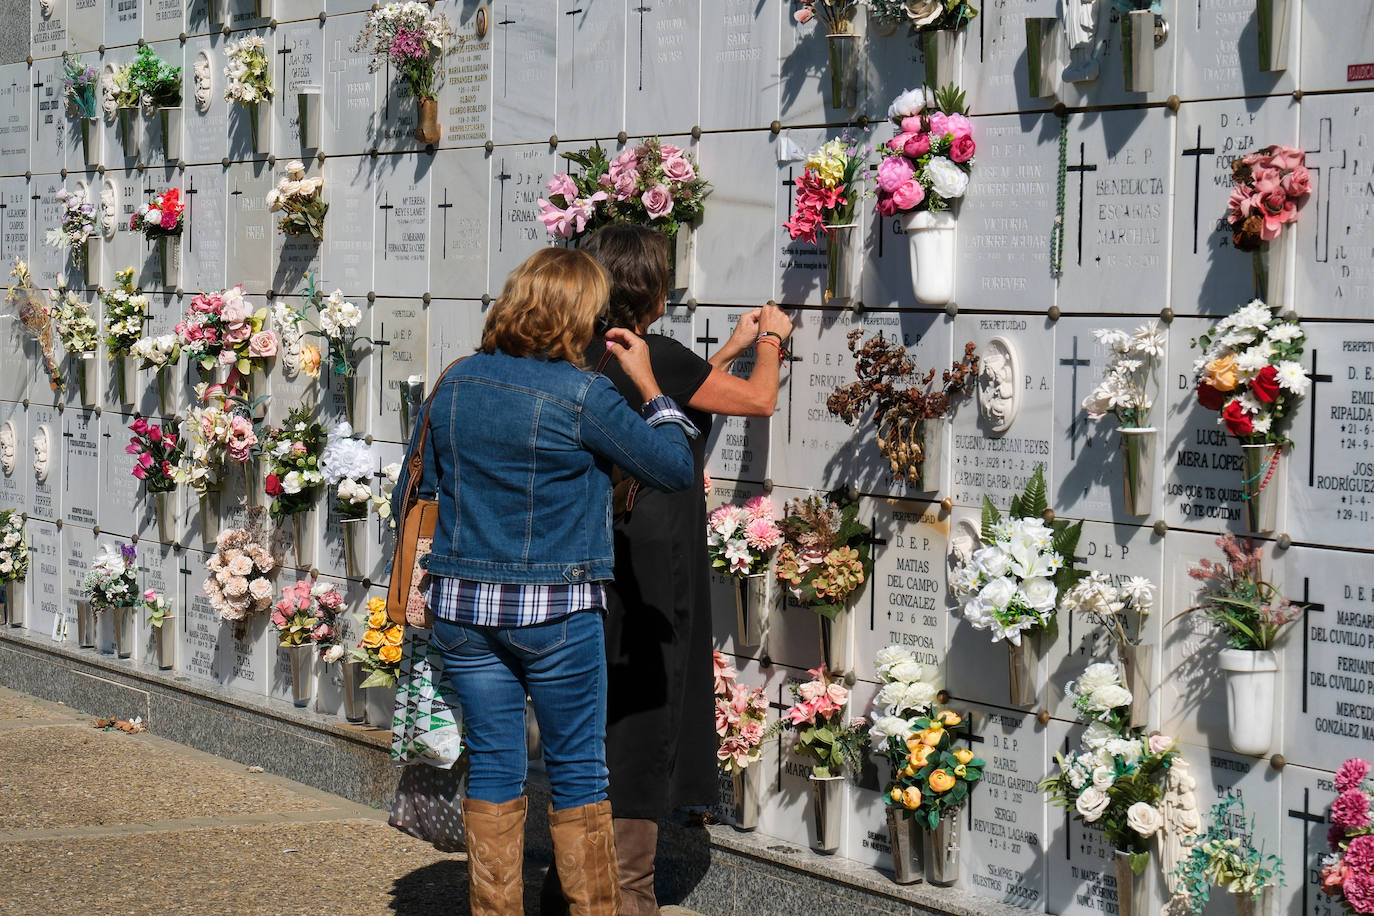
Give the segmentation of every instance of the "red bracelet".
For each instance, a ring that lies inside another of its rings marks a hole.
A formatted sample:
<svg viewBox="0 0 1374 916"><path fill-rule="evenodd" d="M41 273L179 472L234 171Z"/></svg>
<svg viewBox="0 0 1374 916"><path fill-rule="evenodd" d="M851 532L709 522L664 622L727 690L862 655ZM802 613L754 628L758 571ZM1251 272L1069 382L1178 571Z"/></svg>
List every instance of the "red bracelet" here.
<svg viewBox="0 0 1374 916"><path fill-rule="evenodd" d="M756 349L758 344L766 342L771 344L777 348L779 363L786 361L787 356L780 343L771 336L761 336L756 341Z"/></svg>

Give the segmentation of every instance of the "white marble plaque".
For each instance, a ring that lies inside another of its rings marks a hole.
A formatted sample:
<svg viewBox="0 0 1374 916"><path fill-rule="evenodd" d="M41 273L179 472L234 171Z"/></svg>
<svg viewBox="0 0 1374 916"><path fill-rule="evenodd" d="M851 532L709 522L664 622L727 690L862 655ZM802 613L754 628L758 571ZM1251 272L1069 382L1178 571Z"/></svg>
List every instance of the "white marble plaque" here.
<svg viewBox="0 0 1374 916"><path fill-rule="evenodd" d="M29 492L32 476L27 463L31 456L27 423L27 411L19 404L12 401L0 401L0 431L4 436L4 448L14 447L13 470L8 472L0 465L0 509L15 509L23 513L29 504ZM13 443L8 440L12 435Z"/></svg>
<svg viewBox="0 0 1374 916"><path fill-rule="evenodd" d="M1296 766L1286 767L1282 774L1278 813L1282 815L1281 846L1276 850L1284 861L1287 886L1281 899L1287 899L1288 903L1283 912L1299 913L1303 916L1334 916L1346 912L1337 897L1329 896L1322 891L1320 872L1320 859L1328 853L1329 808L1336 795L1332 774Z"/></svg>
<svg viewBox="0 0 1374 916"><path fill-rule="evenodd" d="M92 51L104 43L105 25L101 0L67 0L66 15L68 25L67 34L67 49L75 51Z"/></svg>
<svg viewBox="0 0 1374 916"><path fill-rule="evenodd" d="M852 358L847 349L846 335L854 327L866 327L880 316L866 314L857 321L851 313L804 311L798 317L797 326L788 343L793 360L784 367L777 410L770 424L770 476L781 485L804 487L808 485L829 489L854 483L858 434L827 409L826 402L835 388L852 380Z"/></svg>
<svg viewBox="0 0 1374 916"><path fill-rule="evenodd" d="M1297 30L1299 5L1289 4L1290 20L1288 25L1290 65L1286 70L1267 72L1260 70L1258 23L1255 0L1202 0L1195 8L1176 17L1179 61L1176 92L1183 98L1277 94L1291 92L1296 85L1298 53Z"/></svg>
<svg viewBox="0 0 1374 916"><path fill-rule="evenodd" d="M1374 78L1374 69L1368 66L1374 59L1370 52L1374 45L1374 19L1366 15L1351 15L1355 12L1341 0L1308 0L1300 6L1300 23L1302 86L1304 90L1365 90Z"/></svg>
<svg viewBox="0 0 1374 916"><path fill-rule="evenodd" d="M35 172L58 172L64 167L68 132L76 125L67 118L62 96L63 67L60 58L49 58L35 61L29 72L32 82L30 100L33 110L30 119L30 137L29 144L32 167Z"/></svg>
<svg viewBox="0 0 1374 916"><path fill-rule="evenodd" d="M54 524L30 517L25 526L30 548L30 573L27 578L29 606L26 616L26 626L31 633L63 639L62 623L65 616L75 612L66 610L63 555L60 545L59 531ZM75 623L72 615L72 630L70 638L75 641Z"/></svg>
<svg viewBox="0 0 1374 916"><path fill-rule="evenodd" d="M151 41L176 39L186 28L186 7L190 5L184 0L144 0L143 14L144 18L144 37Z"/></svg>
<svg viewBox="0 0 1374 916"><path fill-rule="evenodd" d="M58 57L67 47L67 20L68 4L67 0L50 0L46 4L40 0L31 0L29 7L30 34L29 41L29 53L36 57Z"/></svg>
<svg viewBox="0 0 1374 916"><path fill-rule="evenodd" d="M183 158L190 163L219 163L228 153L231 104L224 99L226 80L224 75L225 61L223 47L227 40L220 33L207 36L189 38L185 47L183 72ZM208 93L204 107L196 101L197 85L195 70L198 63L208 75L208 90L202 87L202 94Z"/></svg>
<svg viewBox="0 0 1374 916"><path fill-rule="evenodd" d="M31 247L29 263L34 285L43 288L53 288L58 272L65 272L67 261L67 252L65 248L56 248L46 243L45 237L48 230L60 224L62 206L55 196L65 186L62 178L56 174L35 175L28 185L28 210L30 215L29 234L36 244Z"/></svg>
<svg viewBox="0 0 1374 916"><path fill-rule="evenodd" d="M321 276L323 260L323 243L314 239L310 234L296 235L287 234L279 227L283 211L268 214L272 236L273 268L271 288L279 294L295 294L304 289L307 276ZM306 166L307 176L314 177L320 175L321 167L312 159ZM330 215L326 214L324 232L326 239L335 223ZM322 192L326 201L331 200L333 190L326 184ZM279 171L274 174L273 188L283 172Z"/></svg>
<svg viewBox="0 0 1374 916"><path fill-rule="evenodd" d="M488 307L484 307L480 301L439 299L432 302L429 311L428 345L429 349L427 364L423 374L425 378L424 393L428 393L441 372L456 358L474 352L479 345ZM399 425L395 431L382 431L382 438L408 441L408 435L401 437Z"/></svg>
<svg viewBox="0 0 1374 916"><path fill-rule="evenodd" d="M67 525L57 531L55 541L60 547L59 561L63 567L62 588L60 595L61 613L68 615L69 622L65 637L76 646L78 634L75 617L77 609L77 603L85 598L82 587L84 578L91 569L96 554L104 547L108 546L118 550L117 542L107 537L97 538L90 528ZM95 643L98 650L104 652L112 650L113 632L109 611L99 615L96 631Z"/></svg>
<svg viewBox="0 0 1374 916"><path fill-rule="evenodd" d="M324 165L325 186L330 209L326 222L326 235L323 245L323 275L331 286L341 288L348 296L362 296L373 288L373 259L374 213L372 197L368 191L373 173L372 160L364 157L328 158Z"/></svg>
<svg viewBox="0 0 1374 916"><path fill-rule="evenodd" d="M430 258L429 223L430 174L433 156L423 155L416 157L389 157L379 161L378 170L374 173L373 200L376 242L373 265L375 276L391 278L389 292L401 296L419 296L428 291L428 265Z"/></svg>
<svg viewBox="0 0 1374 916"><path fill-rule="evenodd" d="M427 360L426 341L427 307L418 299L379 299L372 306L372 345L366 378L366 402L371 428L381 431L398 429L400 422L400 404L405 380L412 375L424 374Z"/></svg>
<svg viewBox="0 0 1374 916"><path fill-rule="evenodd" d="M247 104L227 101L228 157L237 160L251 160L261 155L254 150L252 135L253 109ZM264 40L263 52L272 64L272 82L275 100L280 96L280 64L278 60L275 35L272 31L258 30L251 33ZM259 137L259 146L265 151L273 150L283 142L281 138L272 136L275 119L268 117L264 125L269 136ZM222 99L227 80L222 65L214 73L214 86ZM216 58L217 62L227 61L227 54L221 52ZM235 41L243 41L250 34L236 34ZM272 103L255 103L259 105L280 104L280 101ZM231 0L220 0L228 5Z"/></svg>
<svg viewBox="0 0 1374 916"><path fill-rule="evenodd" d="M277 46L273 55L272 82L275 92L273 103L276 137L284 159L305 151L300 122L298 93L308 88L320 89L324 86L327 59L325 54L326 42L325 34L316 20L281 25L277 30Z"/></svg>
<svg viewBox="0 0 1374 916"><path fill-rule="evenodd" d="M740 245L732 227L749 225L762 234L778 211L774 184L786 178L787 167L777 165L777 140L762 132L732 133L705 134L696 149L701 172L712 184L701 225L696 234L697 255L694 280L695 294L705 302L757 305L775 296L773 263L749 247ZM792 176L800 175L801 170L792 165Z"/></svg>
<svg viewBox="0 0 1374 916"><path fill-rule="evenodd" d="M177 637L181 636L185 609L184 578L180 572L183 555L169 547L141 540L138 560L141 589L153 589L166 598L171 616L163 625L172 628ZM136 613L137 657L156 667L156 642L159 631L147 623L147 612L140 607Z"/></svg>
<svg viewBox="0 0 1374 916"><path fill-rule="evenodd" d="M270 288L271 275L270 271L271 233L275 232L275 217L266 207L266 193L275 183L273 172L264 160L232 164L227 170L226 182L228 190L227 217L227 278L234 284L242 284L247 293L261 293Z"/></svg>
<svg viewBox="0 0 1374 916"><path fill-rule="evenodd" d="M443 62L446 72L439 95L440 124L444 132L443 146L479 146L491 136L493 77L493 36L491 30L491 10L482 4L466 20L456 21L460 14L457 8L450 8L450 19L459 35L450 46Z"/></svg>
<svg viewBox="0 0 1374 916"><path fill-rule="evenodd" d="M700 73L701 13L699 0L643 0L629 5L625 68L625 129L634 136L685 130L699 123L698 112L699 88L702 82Z"/></svg>
<svg viewBox="0 0 1374 916"><path fill-rule="evenodd" d="M979 8L979 14L968 26L963 83L972 112L991 112L1043 110L1052 106L1054 99L1030 97L1025 22L1026 17L1060 17L1058 0L1027 0L1018 4L985 5ZM918 72L913 78L913 83L920 79Z"/></svg>
<svg viewBox="0 0 1374 916"><path fill-rule="evenodd" d="M435 154L431 172L429 201L430 211L430 287L433 295L448 298L466 297L478 298L490 288L487 276L489 239L490 197L492 190L491 157L479 148L440 151Z"/></svg>
<svg viewBox="0 0 1374 916"><path fill-rule="evenodd" d="M531 143L543 140L554 133L555 99L560 84L556 48L561 19L559 5L543 0L500 0L492 5L492 135L497 143ZM580 124L576 134L584 135Z"/></svg>
<svg viewBox="0 0 1374 916"><path fill-rule="evenodd" d="M545 143L526 146L508 147L495 151L491 156L492 178L488 277L492 296L498 295L507 275L531 254L550 244L550 238L539 218L540 209L537 201L547 195L546 182L567 163L556 159Z"/></svg>
<svg viewBox="0 0 1374 916"><path fill-rule="evenodd" d="M780 115L779 41L780 31L774 9L750 0L703 0L701 15L701 98L699 123L706 130L729 130L768 125Z"/></svg>
<svg viewBox="0 0 1374 916"><path fill-rule="evenodd" d="M220 666L221 649L220 640L223 624L202 588L206 575L204 567L205 555L197 551L187 551L181 555L181 568L177 571L186 584L185 600L178 612L180 617L181 646L178 661L178 670L193 679L210 682L215 680Z"/></svg>
<svg viewBox="0 0 1374 916"><path fill-rule="evenodd" d="M738 417L716 415L707 440L706 468L709 475L733 479L761 481L767 476L771 417ZM687 330L688 338L680 341L703 359L707 359L724 345L742 315L750 310L743 308L728 309L711 307L698 308ZM747 350L729 369L731 375L747 379L753 370L755 354ZM762 350L768 358L773 358L773 349L765 346ZM693 325L701 330L695 335L690 334ZM661 324L672 325L666 317Z"/></svg>
<svg viewBox="0 0 1374 916"><path fill-rule="evenodd" d="M228 197L227 180L230 173L219 164L188 168L183 174L182 191L185 203L182 248L183 275L180 282L183 289L193 292L218 290L226 286L226 244L228 240Z"/></svg>
<svg viewBox="0 0 1374 916"><path fill-rule="evenodd" d="M557 28L558 55L555 132L567 136L612 136L626 127L624 110L628 20L625 3L620 0L559 0Z"/></svg>
<svg viewBox="0 0 1374 916"><path fill-rule="evenodd" d="M104 43L110 47L133 45L143 35L142 0L104 0ZM129 49L129 58L133 57L133 51Z"/></svg>
<svg viewBox="0 0 1374 916"><path fill-rule="evenodd" d="M30 408L29 440L20 453L21 461L20 468L33 478L32 496L29 511L30 515L49 520L61 519L61 498L64 491L62 470L65 453L62 443L61 415L55 408L34 406ZM45 450L47 457L44 479L40 480L38 470L43 465L41 455Z"/></svg>
<svg viewBox="0 0 1374 916"><path fill-rule="evenodd" d="M269 629L266 613L249 618L235 626L227 622L221 622L218 638L221 649L217 679L222 686L245 691L260 696L268 694L272 667L275 661L277 638Z"/></svg>
<svg viewBox="0 0 1374 916"><path fill-rule="evenodd" d="M781 142L775 145L777 152L776 176L774 180L775 214L773 234L776 257L773 283L774 295L780 303L791 305L825 305L828 262L828 253L825 234L818 232L815 243L800 238L792 239L789 231L782 224L794 215L796 180L804 176L806 156L822 146L829 138L824 130L794 129L781 136ZM861 203L856 209L856 222L864 225L863 208Z"/></svg>
<svg viewBox="0 0 1374 916"><path fill-rule="evenodd" d="M157 540L157 527L155 511L155 498L146 492L143 484L131 474L136 457L123 452L133 435L128 428L133 419L127 415L107 413L101 417L105 426L101 440L105 457L100 466L98 502L97 517L102 529L127 537L137 534L151 533L151 540ZM162 422L153 418L150 422Z"/></svg>
<svg viewBox="0 0 1374 916"><path fill-rule="evenodd" d="M21 177L0 179L0 256L6 264L12 264L15 258L29 260L29 240L27 182Z"/></svg>
<svg viewBox="0 0 1374 916"><path fill-rule="evenodd" d="M101 436L103 421L95 416L93 411L70 408L62 413L62 427L63 473L62 484L64 492L62 516L65 522L90 526L97 525L98 492L92 483L100 479Z"/></svg>
<svg viewBox="0 0 1374 916"><path fill-rule="evenodd" d="M29 168L30 120L31 116L29 101L31 80L27 66L23 62L0 65L0 173L7 175L21 175Z"/></svg>

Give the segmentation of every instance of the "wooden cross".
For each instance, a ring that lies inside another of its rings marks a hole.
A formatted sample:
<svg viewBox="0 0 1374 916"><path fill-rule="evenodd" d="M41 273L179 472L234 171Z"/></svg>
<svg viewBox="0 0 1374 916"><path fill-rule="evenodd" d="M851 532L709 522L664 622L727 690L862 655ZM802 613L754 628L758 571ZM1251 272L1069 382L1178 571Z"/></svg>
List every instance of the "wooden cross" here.
<svg viewBox="0 0 1374 916"><path fill-rule="evenodd" d="M1197 128L1197 140L1194 147L1183 151L1181 155L1194 158L1195 164L1193 214L1194 225L1193 230L1193 254L1198 253L1200 209L1200 181L1201 159L1204 155L1216 154L1215 147L1203 147L1201 137L1202 132L1200 123Z"/></svg>
<svg viewBox="0 0 1374 916"><path fill-rule="evenodd" d="M507 96L508 86L509 35L507 28L502 28L503 45L502 92L503 99ZM509 15L508 4L503 9L504 18L495 24L500 27L506 27L517 23Z"/></svg>
<svg viewBox="0 0 1374 916"><path fill-rule="evenodd" d="M1331 383L1334 377L1329 374L1318 374L1317 369L1317 352L1315 348L1312 352L1312 368L1309 378L1313 384L1309 411L1310 431L1308 454L1309 460L1308 486L1313 487L1315 476L1315 457L1317 452L1315 435L1318 415L1317 402L1318 385L1322 383Z"/></svg>
<svg viewBox="0 0 1374 916"><path fill-rule="evenodd" d="M447 258L447 224L448 210L452 208L454 204L448 201L447 189L445 186L444 191L444 202L436 205L437 208L443 211L442 215L443 221L443 259Z"/></svg>
<svg viewBox="0 0 1374 916"><path fill-rule="evenodd" d="M1076 441L1080 427L1079 418L1080 407L1077 392L1077 372L1080 367L1086 367L1090 365L1090 360L1079 358L1078 351L1078 336L1074 335L1072 339L1072 354L1070 358L1058 360L1060 365L1071 367L1071 407L1072 417L1069 427L1071 451L1071 459L1076 457Z"/></svg>
<svg viewBox="0 0 1374 916"><path fill-rule="evenodd" d="M1323 613L1326 609L1325 603L1311 602L1310 597L1310 578L1305 576L1304 581L1303 596L1301 600L1303 607L1302 685L1301 702L1301 711L1306 714L1308 707L1309 653L1309 637L1310 631L1307 615L1312 612Z"/></svg>
<svg viewBox="0 0 1374 916"><path fill-rule="evenodd" d="M385 203L377 207L384 212L384 245L383 252L384 260L389 260L389 219L394 206L389 203L389 190L385 194Z"/></svg>
<svg viewBox="0 0 1374 916"><path fill-rule="evenodd" d="M1316 151L1305 151L1305 163L1308 169L1317 175L1316 211L1314 239L1316 251L1316 261L1324 263L1329 262L1329 250L1331 211L1330 204L1333 186L1333 171L1347 169L1346 150L1332 150L1332 118L1326 117L1319 120L1318 147Z"/></svg>
<svg viewBox="0 0 1374 916"><path fill-rule="evenodd" d="M1077 265L1082 266L1083 232L1083 217L1086 173L1098 171L1097 164L1085 164L1085 143L1080 143L1080 160L1078 164L1067 166L1065 171L1078 173L1079 179L1078 219L1077 234Z"/></svg>
<svg viewBox="0 0 1374 916"><path fill-rule="evenodd" d="M498 252L503 251L505 211L504 206L504 197L505 183L514 176L506 171L504 158L495 179L500 183L498 210Z"/></svg>

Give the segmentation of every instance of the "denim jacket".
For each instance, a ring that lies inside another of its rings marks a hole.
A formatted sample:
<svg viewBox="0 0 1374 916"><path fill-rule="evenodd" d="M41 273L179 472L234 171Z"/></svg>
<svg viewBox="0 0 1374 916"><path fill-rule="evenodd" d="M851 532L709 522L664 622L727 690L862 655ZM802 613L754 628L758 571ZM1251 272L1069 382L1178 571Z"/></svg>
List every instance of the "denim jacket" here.
<svg viewBox="0 0 1374 916"><path fill-rule="evenodd" d="M475 353L445 374L433 396L420 494L437 494L439 517L426 569L435 575L506 584L556 584L611 580L613 561L610 469L615 463L647 485L670 492L695 485L692 457L685 430L675 423L648 426L605 376L563 362L496 354ZM393 494L393 509L399 525L409 468L404 465ZM420 435L418 423L407 454L412 454Z"/></svg>

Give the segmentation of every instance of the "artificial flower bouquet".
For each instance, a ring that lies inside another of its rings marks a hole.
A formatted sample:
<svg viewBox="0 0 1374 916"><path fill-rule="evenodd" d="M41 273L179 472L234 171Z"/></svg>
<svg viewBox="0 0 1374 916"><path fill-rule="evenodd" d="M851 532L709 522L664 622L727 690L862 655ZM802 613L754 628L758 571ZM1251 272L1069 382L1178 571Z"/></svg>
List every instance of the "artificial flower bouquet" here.
<svg viewBox="0 0 1374 916"><path fill-rule="evenodd" d="M152 369L159 371L170 366L174 366L181 358L181 339L175 334L165 334L152 337L140 337L130 348L129 354L140 361L140 369Z"/></svg>
<svg viewBox="0 0 1374 916"><path fill-rule="evenodd" d="M1332 804L1330 814L1331 826L1328 837L1331 853L1322 859L1321 880L1324 892L1338 899L1349 914L1374 914L1374 828L1371 824L1370 809L1374 793L1374 780L1370 779L1370 764L1361 758L1350 758L1342 764L1335 775L1335 788L1339 794Z"/></svg>
<svg viewBox="0 0 1374 916"><path fill-rule="evenodd" d="M1259 848L1254 847L1254 817L1247 818L1243 798L1229 795L1217 803L1210 811L1210 822L1205 831L1193 839L1186 855L1173 871L1173 875L1180 883L1180 895L1188 912L1196 916L1201 916L1209 900L1212 886L1218 886L1237 897L1260 898L1267 888L1284 884L1281 861L1278 855L1264 852L1263 840Z"/></svg>
<svg viewBox="0 0 1374 916"><path fill-rule="evenodd" d="M266 361L277 354L279 343L276 333L267 327L268 313L266 307L254 311L244 295L241 284L222 291L199 294L192 298L187 314L173 328L180 340L182 350L197 363L204 376L218 366L230 367L230 373L224 387L231 393L245 391L248 378L254 369L265 369Z"/></svg>
<svg viewBox="0 0 1374 916"><path fill-rule="evenodd" d="M79 266L84 264L88 255L87 247L90 241L97 236L96 207L88 198L86 190L79 186L76 190L58 189L56 199L61 207L60 224L47 231L45 238L47 245L57 249L68 249L75 264Z"/></svg>
<svg viewBox="0 0 1374 916"><path fill-rule="evenodd" d="M115 272L116 287L108 289L100 287L99 294L104 310L105 336L107 354L110 359L134 355L134 349L141 339L144 326L149 316L149 302L146 296L136 292L132 282L134 268L128 267Z"/></svg>
<svg viewBox="0 0 1374 916"><path fill-rule="evenodd" d="M757 496L750 499L742 506L730 504L723 505L712 511L708 518L707 535L708 554L713 568L724 570L730 576L741 578L764 573L774 552L782 541L782 532L774 518L775 511L772 501L766 496Z"/></svg>
<svg viewBox="0 0 1374 916"><path fill-rule="evenodd" d="M839 678L833 678L823 663L816 669L807 669L812 680L792 687L796 701L785 713L776 725L765 732L765 738L783 728L789 728L799 734L793 750L797 755L811 762L811 774L814 779L827 779L842 776L846 769L857 770L861 764L865 741L866 723L862 718L846 719L850 693Z"/></svg>
<svg viewBox="0 0 1374 916"><path fill-rule="evenodd" d="M134 607L139 601L140 593L137 587L138 568L135 564L136 550L132 544L122 544L116 549L107 543L94 559L93 566L83 579L81 587L82 593L90 603L91 608L98 613L110 609Z"/></svg>
<svg viewBox="0 0 1374 916"><path fill-rule="evenodd" d="M140 231L148 240L177 237L183 233L185 203L181 198L180 188L172 188L153 196L150 200L139 206L130 219L130 231Z"/></svg>
<svg viewBox="0 0 1374 916"><path fill-rule="evenodd" d="M858 229L858 204L863 195L861 187L865 162L872 149L846 136L830 140L807 158L802 176L796 180L796 190L791 218L782 224L792 240L801 239L815 245L820 231L824 233L827 251L827 276L826 299L849 296L852 291L852 260L854 255L852 241Z"/></svg>
<svg viewBox="0 0 1374 916"><path fill-rule="evenodd" d="M254 105L260 102L270 102L273 95L270 72L271 67L265 51L265 42L261 36L249 35L241 39L228 42L225 48L227 63L224 73L227 81L224 97L228 102L246 105Z"/></svg>
<svg viewBox="0 0 1374 916"><path fill-rule="evenodd" d="M929 830L936 829L943 818L953 817L967 800L972 789L982 778L985 762L970 749L956 746L955 741L968 730L964 718L952 710L944 709L933 715L916 717L905 734L890 734L883 749L893 764L893 777L886 787L884 798L886 804L914 816L918 825Z"/></svg>
<svg viewBox="0 0 1374 916"><path fill-rule="evenodd" d="M301 370L314 379L318 377L322 362L327 362L329 372L344 379L346 412L349 423L353 422L356 394L357 364L372 342L371 338L358 334L364 318L362 310L345 298L341 290L336 289L326 296L311 274L303 291L305 309L299 311L283 309L278 313L280 322L290 323L295 327L307 324L311 329L304 334L321 337L327 346L323 358L320 349L311 345L302 346Z"/></svg>
<svg viewBox="0 0 1374 916"><path fill-rule="evenodd" d="M794 20L799 24L805 24L817 19L829 34L852 33L854 20L860 5L859 0L796 0L800 7L792 13Z"/></svg>
<svg viewBox="0 0 1374 916"><path fill-rule="evenodd" d="M870 16L893 27L907 26L912 34L928 31L944 30L957 31L978 15L978 10L967 0L864 0L870 11Z"/></svg>
<svg viewBox="0 0 1374 916"><path fill-rule="evenodd" d="M1104 572L1091 571L1062 594L1059 606L1064 612L1081 614L1106 631L1120 655L1126 653L1130 648L1141 644L1144 625L1155 603L1155 587L1148 578L1137 576L1124 577L1118 582Z"/></svg>
<svg viewBox="0 0 1374 916"><path fill-rule="evenodd" d="M271 625L279 633L279 646L289 648L310 644L315 645L322 654L337 642L339 635L336 617L345 600L333 585L318 580L302 579L283 589L280 599L274 605L269 619Z"/></svg>
<svg viewBox="0 0 1374 916"><path fill-rule="evenodd" d="M367 13L367 20L352 46L352 51L365 51L370 55L369 70L374 73L389 64L410 95L418 99L434 99L438 96L435 84L436 71L446 40L454 36L452 27L443 13L434 13L428 5L413 1L402 3L388 3Z"/></svg>
<svg viewBox="0 0 1374 916"><path fill-rule="evenodd" d="M386 498L373 492L369 480L376 473L377 459L372 446L362 439L355 438L352 426L345 421L337 424L330 430L318 464L324 483L337 488L335 509L343 519L354 520L366 518L370 511L376 511L381 518L390 518L390 503Z"/></svg>
<svg viewBox="0 0 1374 916"><path fill-rule="evenodd" d="M726 662L725 658L719 651L713 650L715 694L715 723L719 741L717 756L719 767L729 773L738 773L759 761L766 732L765 724L769 703L762 689L736 683L737 670Z"/></svg>
<svg viewBox="0 0 1374 916"><path fill-rule="evenodd" d="M1276 314L1276 310L1257 298L1219 321L1213 328L1191 343L1203 353L1194 363L1194 383L1199 404L1209 410L1220 411L1218 420L1229 433L1247 444L1268 444L1283 448L1292 447L1285 430L1298 398L1305 394L1310 383L1301 363L1306 337L1297 319Z"/></svg>
<svg viewBox="0 0 1374 916"><path fill-rule="evenodd" d="M266 494L271 496L270 515L274 519L307 511L312 507L317 489L325 480L319 466L328 438L325 426L311 420L311 409L297 406L289 412L284 423L271 429L264 438L263 451L269 462L265 485Z"/></svg>
<svg viewBox="0 0 1374 916"><path fill-rule="evenodd" d="M269 578L277 564L267 545L267 539L256 522L250 520L249 527L229 529L219 533L214 551L206 561L206 567L210 575L204 580L203 590L222 619L237 622L245 620L252 614L263 612L272 605L272 584Z"/></svg>
<svg viewBox="0 0 1374 916"><path fill-rule="evenodd" d="M1284 597L1276 586L1265 578L1262 565L1264 548L1248 539L1241 540L1228 532L1215 540L1225 557L1224 563L1202 558L1187 574L1205 589L1199 597L1199 603L1184 613L1201 609L1226 637L1229 648L1247 651L1263 651L1273 649L1285 628L1301 616L1304 608Z"/></svg>
<svg viewBox="0 0 1374 916"><path fill-rule="evenodd" d="M398 679L404 633L404 626L391 622L387 616L385 599L379 596L369 598L366 607L367 612L363 620L365 627L358 646L349 651L349 656L352 660L361 662L367 676L359 686L364 687L393 686Z"/></svg>
<svg viewBox="0 0 1374 916"><path fill-rule="evenodd" d="M98 347L99 341L98 324L90 314L89 305L66 286L64 277L59 275L56 289L47 291L54 304L52 316L53 326L67 356L79 357L83 354L94 352Z"/></svg>
<svg viewBox="0 0 1374 916"><path fill-rule="evenodd" d="M933 92L928 87L905 91L890 104L888 115L898 132L886 145L883 160L878 169L877 209L883 216L922 211L937 212L950 209L953 203L964 196L968 186L976 149L963 91L951 84Z"/></svg>
<svg viewBox="0 0 1374 916"><path fill-rule="evenodd" d="M1276 240L1284 230L1284 226L1297 220L1299 207L1307 199L1311 189L1311 175L1305 164L1305 155L1302 150L1278 145L1272 145L1232 160L1233 188L1228 202L1227 223L1234 228L1232 239L1235 248L1242 251L1258 252L1264 244Z"/></svg>
<svg viewBox="0 0 1374 916"><path fill-rule="evenodd" d="M859 521L857 501L838 491L826 497L814 494L788 501L780 525L783 537L774 567L777 579L799 603L833 622L844 608L848 599L872 575L872 559L870 555L871 529Z"/></svg>
<svg viewBox="0 0 1374 916"><path fill-rule="evenodd" d="M702 178L695 157L676 146L653 137L636 146L629 146L610 161L598 143L588 150L561 154L571 163L581 167L581 174L558 173L547 183L548 199L539 199L540 217L550 235L570 241L610 223L628 223L647 226L674 240L683 225L698 220L710 185Z"/></svg>
<svg viewBox="0 0 1374 916"><path fill-rule="evenodd" d="M330 205L322 197L323 177L306 178L304 164L298 160L293 160L287 164L287 174L280 179L276 187L267 193L266 201L270 211L284 213L278 223L278 229L289 235L309 235L316 241L322 241L324 236L324 220Z"/></svg>
<svg viewBox="0 0 1374 916"><path fill-rule="evenodd" d="M17 258L9 275L14 280L7 287L7 303L14 308L21 324L39 346L51 390L65 392L65 384L57 357L54 343L53 310L49 303L47 294L35 287L27 263Z"/></svg>
<svg viewBox="0 0 1374 916"><path fill-rule="evenodd" d="M146 418L138 417L129 427L133 435L125 450L127 454L137 456L131 474L142 481L148 493L165 493L174 491L177 485L176 472L184 457L184 446L175 432L156 423L150 423Z"/></svg>
<svg viewBox="0 0 1374 916"><path fill-rule="evenodd" d="M177 483L187 485L203 496L209 492L222 489L228 462L232 462L244 468L247 477L247 464L252 458L259 441L254 424L241 405L218 397L203 406L191 408L185 421L190 430L189 443L175 472Z"/></svg>
<svg viewBox="0 0 1374 916"><path fill-rule="evenodd" d="M137 49L136 56L128 71L129 89L137 94L140 101L145 108L179 107L182 101L182 68L162 60L149 45L145 44Z"/></svg>
<svg viewBox="0 0 1374 916"><path fill-rule="evenodd" d="M963 357L942 373L937 385L935 367L922 376L904 347L880 333L859 345L862 329L853 329L847 334L848 348L855 357L856 380L834 390L827 399L827 409L847 423L857 422L872 404L878 451L888 462L893 478L921 484L931 491L939 484L935 462L943 429L935 422L949 417L956 399L972 391L981 364L973 342L966 343Z"/></svg>
<svg viewBox="0 0 1374 916"><path fill-rule="evenodd" d="M876 745L883 743L890 734L905 734L913 718L928 713L938 694L936 686L926 678L925 670L910 649L894 644L879 650L875 656L875 671L880 685L874 701L874 723L870 729L870 737Z"/></svg>
<svg viewBox="0 0 1374 916"><path fill-rule="evenodd" d="M1091 393L1085 397L1081 406L1093 420L1099 419L1109 413L1114 414L1121 428L1145 428L1150 426L1150 414L1159 391L1157 371L1164 354L1165 340L1157 321L1152 321L1129 333L1119 329L1098 329L1093 332L1094 341L1112 351L1104 376Z"/></svg>
<svg viewBox="0 0 1374 916"><path fill-rule="evenodd" d="M23 514L13 509L2 509L0 513L0 584L22 581L26 578L30 561L25 535Z"/></svg>
<svg viewBox="0 0 1374 916"><path fill-rule="evenodd" d="M173 618L171 605L165 596L151 588L143 592L139 603L147 614L146 623L155 628L160 629Z"/></svg>
<svg viewBox="0 0 1374 916"><path fill-rule="evenodd" d="M77 56L65 50L62 55L63 73L63 96L64 102L69 111L79 118L86 119L94 119L98 117L97 104L100 80L97 68L91 65L83 64Z"/></svg>

